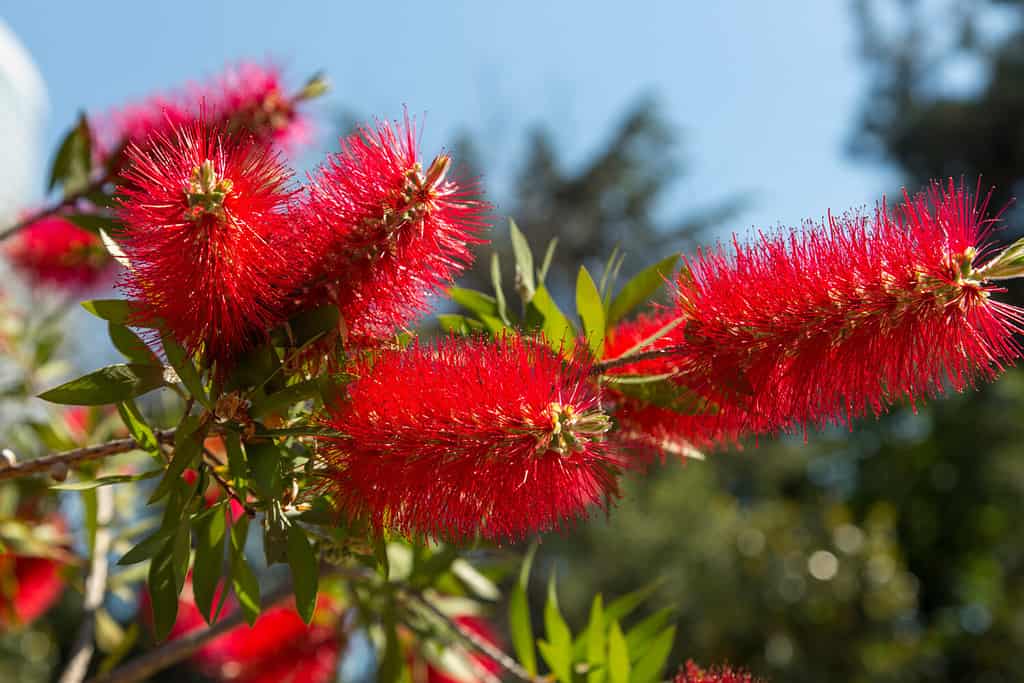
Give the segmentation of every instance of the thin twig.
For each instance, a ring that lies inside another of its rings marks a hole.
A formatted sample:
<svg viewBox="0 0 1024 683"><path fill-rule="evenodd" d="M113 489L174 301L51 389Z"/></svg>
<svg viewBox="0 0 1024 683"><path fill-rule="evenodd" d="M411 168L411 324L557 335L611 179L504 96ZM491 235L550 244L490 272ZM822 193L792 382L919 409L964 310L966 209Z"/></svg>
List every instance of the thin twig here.
<svg viewBox="0 0 1024 683"><path fill-rule="evenodd" d="M144 448L141 444L132 438L123 438L92 446L80 448L44 456L30 460L4 466L0 460L0 481L22 477L47 471L51 468L58 465L65 465L69 467L87 461L95 460L130 451ZM159 442L171 442L175 433L174 429L154 431Z"/></svg>
<svg viewBox="0 0 1024 683"><path fill-rule="evenodd" d="M591 369L591 374L597 375L602 374L608 370L617 368L648 360L656 359L673 354L678 353L684 349L684 345L673 345L627 356L623 356L594 364Z"/></svg>
<svg viewBox="0 0 1024 683"><path fill-rule="evenodd" d="M253 519L256 515L256 510L245 501L235 490L216 470L213 466L208 466L208 470L211 475L227 495L241 505L248 517ZM215 462L222 464L209 449L204 446L203 450L206 455Z"/></svg>
<svg viewBox="0 0 1024 683"><path fill-rule="evenodd" d="M525 683L550 683L542 677L532 675L516 661L502 650L478 634L463 627L420 593L409 587L404 587L403 592L450 628L462 641L478 652L492 660L510 675Z"/></svg>
<svg viewBox="0 0 1024 683"><path fill-rule="evenodd" d="M101 487L96 490L96 527L88 577L86 581L81 625L68 663L60 678L58 683L81 683L84 679L95 651L95 636L96 614L104 602L108 572L108 557L112 540L112 535L109 527L113 517L114 506L113 491L108 487Z"/></svg>
<svg viewBox="0 0 1024 683"><path fill-rule="evenodd" d="M64 209L72 206L80 200L85 198L90 194L102 189L111 179L110 173L104 173L103 177L98 178L81 190L66 196L58 202L34 212L0 232L0 241L7 239L23 229L36 222L56 214Z"/></svg>
<svg viewBox="0 0 1024 683"><path fill-rule="evenodd" d="M88 683L134 683L148 679L155 673L187 658L202 646L218 636L244 623L244 615L241 610L237 610L207 628L194 630L174 640L168 641L160 646L114 670L90 679ZM265 595L261 603L264 610L289 597L293 592L291 582L286 582Z"/></svg>

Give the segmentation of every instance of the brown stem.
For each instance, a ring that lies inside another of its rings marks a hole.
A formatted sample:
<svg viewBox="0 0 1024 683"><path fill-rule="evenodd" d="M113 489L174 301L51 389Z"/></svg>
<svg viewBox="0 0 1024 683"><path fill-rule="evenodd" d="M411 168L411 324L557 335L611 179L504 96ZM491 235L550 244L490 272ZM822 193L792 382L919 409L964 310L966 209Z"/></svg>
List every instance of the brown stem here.
<svg viewBox="0 0 1024 683"><path fill-rule="evenodd" d="M674 345L603 361L592 366L591 370L591 374L596 375L602 374L608 370L617 368L648 360L656 359L670 355L682 351L684 347L681 345Z"/></svg>
<svg viewBox="0 0 1024 683"><path fill-rule="evenodd" d="M90 194L102 189L104 185L111 180L110 172L104 174L79 191L66 196L58 202L34 212L10 226L0 231L0 241L5 240L32 224L38 221L56 214L66 208L72 206L80 200L85 198Z"/></svg>
<svg viewBox="0 0 1024 683"><path fill-rule="evenodd" d="M108 557L112 540L112 536L109 526L112 520L114 508L113 492L108 486L96 489L96 528L91 557L89 573L86 583L81 625L68 663L60 678L58 683L81 683L84 679L95 651L95 635L96 613L102 605L105 597L108 572Z"/></svg>
<svg viewBox="0 0 1024 683"><path fill-rule="evenodd" d="M240 504L249 518L254 518L256 515L256 510L249 505L221 475L217 472L212 465L207 468L211 475L226 494ZM204 453L212 460L217 463L222 464L210 450L204 447Z"/></svg>
<svg viewBox="0 0 1024 683"><path fill-rule="evenodd" d="M92 446L80 448L48 455L18 463L7 465L0 464L0 481L22 477L47 471L54 466L64 465L69 467L83 462L101 459L109 456L143 448L134 438L123 438ZM165 443L172 442L175 429L155 431L158 441Z"/></svg>

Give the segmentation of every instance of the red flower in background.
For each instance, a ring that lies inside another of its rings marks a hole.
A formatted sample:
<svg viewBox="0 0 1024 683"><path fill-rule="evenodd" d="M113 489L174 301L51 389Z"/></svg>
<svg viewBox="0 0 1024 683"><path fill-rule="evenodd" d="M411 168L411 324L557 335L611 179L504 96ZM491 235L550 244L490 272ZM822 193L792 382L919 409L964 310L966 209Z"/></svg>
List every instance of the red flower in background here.
<svg viewBox="0 0 1024 683"><path fill-rule="evenodd" d="M285 210L291 197L290 174L276 154L251 139L225 133L220 129L199 120L166 135L158 134L145 146L131 146L127 151L128 165L122 176L120 216L124 224L122 247L131 264L120 283L129 296L138 300L137 321L145 325L159 319L191 354L202 350L207 360L225 363L266 335L268 329L282 320L282 299L292 287L299 260L303 259L300 241L294 240Z"/></svg>
<svg viewBox="0 0 1024 683"><path fill-rule="evenodd" d="M287 152L311 139L312 124L296 109L296 97L288 92L279 67L249 62L229 66L220 74L203 82L193 83L170 93L154 95L140 101L130 103L91 118L94 137L94 147L98 161L104 161L128 144L142 144L153 135L164 135L204 114L210 120L228 130L247 133L264 142L272 142Z"/></svg>
<svg viewBox="0 0 1024 683"><path fill-rule="evenodd" d="M311 624L306 626L293 606L279 606L265 609L251 628L245 624L234 628L206 643L191 656L191 663L205 675L219 681L238 683L327 683L336 680L336 671L344 645L338 626L341 611L332 599L322 595L318 598L317 611ZM207 626L192 597L190 577L179 601L177 619L168 637L172 640ZM143 591L139 610L147 619L151 617L151 605L148 592ZM226 614L237 608L235 601L229 598L221 614Z"/></svg>
<svg viewBox="0 0 1024 683"><path fill-rule="evenodd" d="M742 405L747 426L756 431L770 431L795 424L848 423L856 417L878 413L904 396L914 401L940 392L945 382L960 391L977 378L991 379L1021 354L1013 335L1022 329L1022 311L989 298L997 289L975 270L987 252L986 239L992 220L985 218L986 201L979 202L951 181L946 188L936 185L890 212L883 204L872 217L853 215L832 218L820 229L762 238L751 246L735 245L731 258L720 249L700 253L678 279L678 305L687 317L684 337L687 348L679 381L724 405Z"/></svg>
<svg viewBox="0 0 1024 683"><path fill-rule="evenodd" d="M403 125L380 124L376 130L362 129L342 142L342 151L332 157L310 182L303 212L309 239L316 241L321 257L311 279L323 285L312 296L335 300L352 337L367 340L388 338L428 310L427 299L451 284L473 260L469 245L478 243L488 205L476 199L476 187L445 179L451 162L447 155L438 155L425 171L418 157L415 127L407 119Z"/></svg>
<svg viewBox="0 0 1024 683"><path fill-rule="evenodd" d="M59 216L50 216L31 223L16 234L5 246L5 252L11 263L35 285L47 285L75 290L84 289L98 284L112 277L112 263L98 236Z"/></svg>
<svg viewBox="0 0 1024 683"><path fill-rule="evenodd" d="M588 507L617 494L618 457L603 438L609 421L601 411L599 391L588 381L589 366L571 364L536 341L512 337L494 342L479 338L446 338L434 346L414 345L404 350L387 350L374 359L359 360L348 370L359 378L347 386L348 399L331 407L325 422L347 436L321 441L328 491L349 518L368 517L373 526L446 539L465 540L478 534L491 540L512 539L562 526L565 521L585 515Z"/></svg>
<svg viewBox="0 0 1024 683"><path fill-rule="evenodd" d="M64 589L64 582L60 572L62 564L53 558L1 553L0 558L0 632L9 627L27 625L41 616L58 600Z"/></svg>
<svg viewBox="0 0 1024 683"><path fill-rule="evenodd" d="M759 679L755 679L750 673L739 671L726 667L716 668L709 670L702 669L689 660L685 666L675 676L672 683L759 683Z"/></svg>

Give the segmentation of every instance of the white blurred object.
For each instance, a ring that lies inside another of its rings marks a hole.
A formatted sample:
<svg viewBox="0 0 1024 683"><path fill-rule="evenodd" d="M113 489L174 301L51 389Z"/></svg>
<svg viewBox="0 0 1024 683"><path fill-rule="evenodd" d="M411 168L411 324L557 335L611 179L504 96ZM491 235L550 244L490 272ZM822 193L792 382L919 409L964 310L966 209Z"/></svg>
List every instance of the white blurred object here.
<svg viewBox="0 0 1024 683"><path fill-rule="evenodd" d="M48 107L46 89L41 75L29 54L10 28L0 18L0 151L0 226L14 220L16 212L37 199L41 186L39 181L41 165L40 144L43 125Z"/></svg>

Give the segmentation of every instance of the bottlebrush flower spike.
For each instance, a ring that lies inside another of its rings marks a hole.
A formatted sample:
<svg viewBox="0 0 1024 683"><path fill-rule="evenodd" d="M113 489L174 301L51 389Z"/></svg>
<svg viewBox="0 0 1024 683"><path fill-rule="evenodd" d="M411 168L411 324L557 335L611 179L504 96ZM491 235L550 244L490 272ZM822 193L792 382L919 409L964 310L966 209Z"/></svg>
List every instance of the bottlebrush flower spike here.
<svg viewBox="0 0 1024 683"><path fill-rule="evenodd" d="M342 151L331 158L310 183L303 210L310 238L316 241L322 256L313 278L323 285L316 295L327 295L337 303L350 333L356 339L370 340L387 338L428 310L427 298L451 284L473 260L469 245L482 242L478 235L485 225L483 216L489 206L475 198L477 187L446 179L452 160L442 153L424 171L419 160L415 127L407 118L403 125L380 124L376 130L362 129L342 142Z"/></svg>
<svg viewBox="0 0 1024 683"><path fill-rule="evenodd" d="M108 278L112 278L112 261L98 237L61 216L50 216L31 223L20 231L5 247L6 254L11 263L34 284L52 286L77 292L96 285Z"/></svg>
<svg viewBox="0 0 1024 683"><path fill-rule="evenodd" d="M333 495L341 511L351 519L366 518L376 527L460 542L478 534L490 540L517 539L529 533L547 531L586 514L589 505L603 505L606 498L617 495L618 458L603 437L610 422L601 410L599 393L588 380L589 366L571 364L539 342L514 337L493 342L478 338L446 338L436 345L384 351L375 359L361 359L349 370L358 378L348 386L348 400L332 407L325 422L346 436L322 440L326 492Z"/></svg>
<svg viewBox="0 0 1024 683"><path fill-rule="evenodd" d="M129 143L142 144L153 134L167 134L202 114L228 131L247 133L264 142L272 142L285 152L289 152L312 139L312 123L298 109L301 94L289 94L279 67L253 62L244 62L228 66L221 74L203 82L193 83L165 94L159 94L92 117L96 157L103 163Z"/></svg>
<svg viewBox="0 0 1024 683"><path fill-rule="evenodd" d="M59 573L61 565L57 560L46 557L19 555L12 553L1 553L0 558L0 634L9 626L19 626L31 623L41 616L58 600L64 589L64 581Z"/></svg>
<svg viewBox="0 0 1024 683"><path fill-rule="evenodd" d="M675 676L672 683L762 683L759 679L755 679L750 673L738 671L725 667L717 668L710 670L703 670L690 660Z"/></svg>
<svg viewBox="0 0 1024 683"><path fill-rule="evenodd" d="M199 119L166 135L158 134L146 146L131 146L126 152L129 163L122 174L120 215L125 227L121 244L130 264L120 283L128 295L138 300L137 321L144 325L159 320L190 353L203 352L207 361L225 363L265 335L267 330L281 321L282 298L294 285L300 243L288 237L291 229L285 211L292 195L288 187L290 174L273 151L251 139L225 133Z"/></svg>
<svg viewBox="0 0 1024 683"><path fill-rule="evenodd" d="M1021 348L1013 334L1022 330L1022 310L990 298L997 289L978 265L992 249L985 242L994 219L985 218L986 200L980 202L951 181L904 201L894 212L882 204L872 217L857 215L832 216L820 229L761 239L748 247L737 244L731 258L721 248L700 253L679 278L677 303L687 316L685 331L687 366L679 378L704 396L718 394L723 403L741 403L749 415L748 426L757 431L769 431L797 424L847 423L868 413L878 414L899 398L919 399L939 393L946 381L959 392L977 379L991 379L1020 356Z"/></svg>
<svg viewBox="0 0 1024 683"><path fill-rule="evenodd" d="M678 381L683 370L685 357L673 351L685 345L684 330L685 316L676 309L664 309L619 323L606 334L603 361L623 359L640 352L663 350L664 355L612 367L605 371L607 398L614 404L613 413L617 428L611 433L611 438L625 447L644 453L659 455L673 454L685 457L700 457L700 449L738 440L741 424L735 409L727 411L709 403ZM632 383L637 377L662 378L648 383Z"/></svg>

